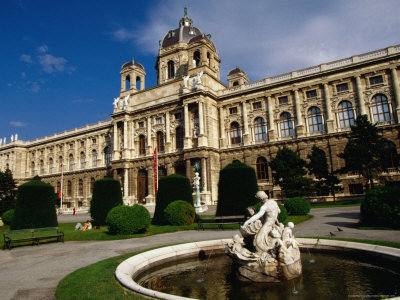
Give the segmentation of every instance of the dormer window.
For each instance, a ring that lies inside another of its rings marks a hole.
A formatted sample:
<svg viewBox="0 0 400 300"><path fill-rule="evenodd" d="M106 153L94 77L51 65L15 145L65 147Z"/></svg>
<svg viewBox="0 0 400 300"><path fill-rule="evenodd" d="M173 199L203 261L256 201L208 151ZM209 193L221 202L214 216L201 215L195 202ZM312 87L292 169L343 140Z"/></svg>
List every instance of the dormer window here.
<svg viewBox="0 0 400 300"><path fill-rule="evenodd" d="M171 29L168 33L168 38L171 38L175 36L175 32L172 30Z"/></svg>
<svg viewBox="0 0 400 300"><path fill-rule="evenodd" d="M189 31L189 35L196 35L196 34L193 27L190 27ZM185 22L185 26L189 26L189 23L187 22Z"/></svg>

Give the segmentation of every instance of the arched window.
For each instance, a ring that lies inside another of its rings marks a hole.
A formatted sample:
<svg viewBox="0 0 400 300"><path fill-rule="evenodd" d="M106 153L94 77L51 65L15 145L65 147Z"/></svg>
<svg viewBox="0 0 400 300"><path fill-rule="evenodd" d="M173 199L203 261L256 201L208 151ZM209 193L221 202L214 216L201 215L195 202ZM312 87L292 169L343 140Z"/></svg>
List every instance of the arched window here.
<svg viewBox="0 0 400 300"><path fill-rule="evenodd" d="M284 137L293 136L293 121L290 113L286 112L285 112L280 115L280 129L281 137Z"/></svg>
<svg viewBox="0 0 400 300"><path fill-rule="evenodd" d="M136 78L136 89L139 90L140 90L141 80L141 79L138 75Z"/></svg>
<svg viewBox="0 0 400 300"><path fill-rule="evenodd" d="M317 107L311 107L308 111L308 120L309 132L311 133L315 132L319 132L323 130L322 117L320 109Z"/></svg>
<svg viewBox="0 0 400 300"><path fill-rule="evenodd" d="M85 158L85 154L86 153L82 152L80 154L80 168L83 169L85 168L85 164L86 160Z"/></svg>
<svg viewBox="0 0 400 300"><path fill-rule="evenodd" d="M49 174L53 173L54 164L53 159L54 158L49 158Z"/></svg>
<svg viewBox="0 0 400 300"><path fill-rule="evenodd" d="M394 143L389 141L386 141L384 145L384 150L385 148L383 163L385 168L397 168L399 164L399 157L397 153L396 147Z"/></svg>
<svg viewBox="0 0 400 300"><path fill-rule="evenodd" d="M201 62L201 58L200 51L198 50L194 52L193 57L193 65L194 63L193 67L197 67L200 66Z"/></svg>
<svg viewBox="0 0 400 300"><path fill-rule="evenodd" d="M231 144L240 144L241 142L241 132L239 124L236 122L232 122L230 126L230 132Z"/></svg>
<svg viewBox="0 0 400 300"><path fill-rule="evenodd" d="M79 188L78 190L79 196L83 196L83 189L84 191L83 180L81 179L79 179Z"/></svg>
<svg viewBox="0 0 400 300"><path fill-rule="evenodd" d="M70 197L71 197L72 193L72 182L69 180L68 179L67 186L67 196Z"/></svg>
<svg viewBox="0 0 400 300"><path fill-rule="evenodd" d="M163 132L159 131L157 133L157 150L159 153L163 153L165 149L164 148L164 136Z"/></svg>
<svg viewBox="0 0 400 300"><path fill-rule="evenodd" d="M184 145L184 131L182 127L177 127L176 130L176 149L183 149Z"/></svg>
<svg viewBox="0 0 400 300"><path fill-rule="evenodd" d="M256 164L257 176L258 179L268 179L268 169L267 160L263 157L258 157L257 160Z"/></svg>
<svg viewBox="0 0 400 300"><path fill-rule="evenodd" d="M93 194L94 186L95 179L92 177L90 183L90 193Z"/></svg>
<svg viewBox="0 0 400 300"><path fill-rule="evenodd" d="M372 99L372 110L374 122L377 123L383 122L391 120L389 106L388 100L386 96L382 94L377 94L379 95L375 95Z"/></svg>
<svg viewBox="0 0 400 300"><path fill-rule="evenodd" d="M70 154L69 157L69 169L70 171L74 169L74 158L72 154Z"/></svg>
<svg viewBox="0 0 400 300"><path fill-rule="evenodd" d="M31 176L34 176L35 174L35 163L33 162L31 162Z"/></svg>
<svg viewBox="0 0 400 300"><path fill-rule="evenodd" d="M145 137L144 135L140 135L139 138L139 155L146 155L146 150Z"/></svg>
<svg viewBox="0 0 400 300"><path fill-rule="evenodd" d="M168 60L168 79L174 78L175 76L175 68L174 63L171 59L169 62Z"/></svg>
<svg viewBox="0 0 400 300"><path fill-rule="evenodd" d="M130 75L127 75L125 78L125 89L128 90L130 89Z"/></svg>
<svg viewBox="0 0 400 300"><path fill-rule="evenodd" d="M44 162L42 159L40 162L40 173L41 175L44 174Z"/></svg>
<svg viewBox="0 0 400 300"><path fill-rule="evenodd" d="M265 123L263 118L259 117L255 119L254 123L255 139L256 141L260 141L267 140L267 137Z"/></svg>
<svg viewBox="0 0 400 300"><path fill-rule="evenodd" d="M348 101L343 101L339 104L338 108L338 112L339 122L340 128L348 128L354 125L354 113L352 103Z"/></svg>
<svg viewBox="0 0 400 300"><path fill-rule="evenodd" d="M233 84L233 86L239 86L239 82L238 81L234 81Z"/></svg>
<svg viewBox="0 0 400 300"><path fill-rule="evenodd" d="M96 150L92 150L92 167L97 167L97 159L98 161L97 156L97 152Z"/></svg>
<svg viewBox="0 0 400 300"><path fill-rule="evenodd" d="M105 162L106 166L110 166L111 164L111 150L109 146L108 146L104 148Z"/></svg>

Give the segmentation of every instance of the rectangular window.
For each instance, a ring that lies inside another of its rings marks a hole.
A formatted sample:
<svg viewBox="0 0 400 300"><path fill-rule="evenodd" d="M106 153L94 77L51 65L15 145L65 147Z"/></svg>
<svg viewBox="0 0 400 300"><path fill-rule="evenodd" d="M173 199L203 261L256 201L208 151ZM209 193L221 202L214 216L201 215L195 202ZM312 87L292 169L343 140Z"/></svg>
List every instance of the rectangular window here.
<svg viewBox="0 0 400 300"><path fill-rule="evenodd" d="M383 78L380 74L379 76L370 77L369 79L370 85L371 86L381 84L383 83Z"/></svg>
<svg viewBox="0 0 400 300"><path fill-rule="evenodd" d="M175 113L174 116L175 116L175 120L179 120L182 119L182 114L180 111L179 113Z"/></svg>
<svg viewBox="0 0 400 300"><path fill-rule="evenodd" d="M336 85L336 89L338 93L347 91L349 90L348 83L341 83L343 84L338 84Z"/></svg>
<svg viewBox="0 0 400 300"><path fill-rule="evenodd" d="M81 141L80 146L83 147L84 147L84 141Z"/></svg>
<svg viewBox="0 0 400 300"><path fill-rule="evenodd" d="M163 124L163 121L161 117L157 117L156 120L156 124Z"/></svg>
<svg viewBox="0 0 400 300"><path fill-rule="evenodd" d="M139 122L139 128L144 128L144 122Z"/></svg>
<svg viewBox="0 0 400 300"><path fill-rule="evenodd" d="M307 91L306 94L306 98L308 99L312 98L316 98L317 96L317 91L315 90L310 90L312 91Z"/></svg>
<svg viewBox="0 0 400 300"><path fill-rule="evenodd" d="M92 140L92 144L96 144L96 138L93 138Z"/></svg>
<svg viewBox="0 0 400 300"><path fill-rule="evenodd" d="M281 96L283 97L279 97L278 100L280 105L283 104L287 104L288 102L288 96Z"/></svg>
<svg viewBox="0 0 400 300"><path fill-rule="evenodd" d="M229 108L229 114L237 114L237 107L231 107L233 108Z"/></svg>
<svg viewBox="0 0 400 300"><path fill-rule="evenodd" d="M363 185L361 184L349 184L349 190L350 194L363 194Z"/></svg>
<svg viewBox="0 0 400 300"><path fill-rule="evenodd" d="M254 102L253 105L253 110L262 109L262 105L261 102Z"/></svg>

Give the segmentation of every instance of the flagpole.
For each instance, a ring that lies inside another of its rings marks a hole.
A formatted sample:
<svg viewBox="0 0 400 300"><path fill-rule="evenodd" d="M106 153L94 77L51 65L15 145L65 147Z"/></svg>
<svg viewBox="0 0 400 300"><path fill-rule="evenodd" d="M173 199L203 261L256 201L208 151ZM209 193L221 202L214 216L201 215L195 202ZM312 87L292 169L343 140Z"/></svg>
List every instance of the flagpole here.
<svg viewBox="0 0 400 300"><path fill-rule="evenodd" d="M61 215L62 213L63 197L63 163L61 163L61 175L60 190L61 194L60 192L60 208L59 210Z"/></svg>

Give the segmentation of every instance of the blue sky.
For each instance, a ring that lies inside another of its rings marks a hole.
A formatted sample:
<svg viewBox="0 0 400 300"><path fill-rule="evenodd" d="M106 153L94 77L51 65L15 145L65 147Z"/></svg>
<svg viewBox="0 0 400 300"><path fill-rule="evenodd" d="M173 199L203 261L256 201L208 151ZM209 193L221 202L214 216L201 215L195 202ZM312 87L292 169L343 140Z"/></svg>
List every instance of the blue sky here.
<svg viewBox="0 0 400 300"><path fill-rule="evenodd" d="M11 134L18 133L20 139L29 140L108 119L111 112L113 99L119 95L120 83L120 66L133 58L144 65L146 72L146 88L156 85L155 61L158 49L158 42L169 29L177 28L179 19L183 16L183 6L188 5L188 15L193 19L194 25L206 33L210 33L221 58L221 80L226 82L227 73L237 65L247 73L251 81L386 47L400 44L400 4L398 0L338 0L334 1L206 0L113 1L105 0L92 1L4 0L0 2L0 29L2 41L0 45L0 137L6 137L9 142Z"/></svg>

